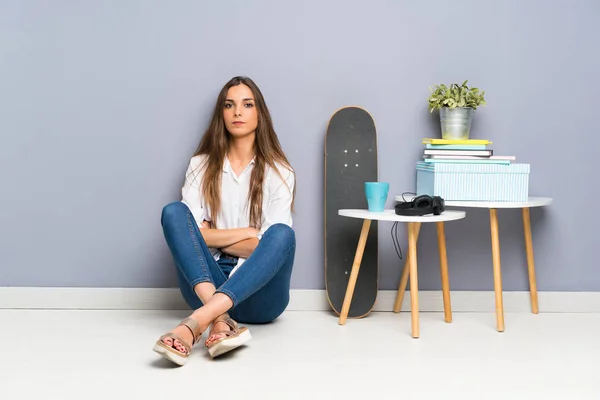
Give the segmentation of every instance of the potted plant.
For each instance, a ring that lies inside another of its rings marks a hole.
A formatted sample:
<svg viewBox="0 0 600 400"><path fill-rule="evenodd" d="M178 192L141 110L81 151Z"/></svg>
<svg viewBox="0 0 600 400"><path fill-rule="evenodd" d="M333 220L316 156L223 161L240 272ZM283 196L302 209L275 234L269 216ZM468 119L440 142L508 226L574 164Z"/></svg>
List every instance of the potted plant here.
<svg viewBox="0 0 600 400"><path fill-rule="evenodd" d="M430 113L439 108L442 138L447 139L460 139L464 140L469 138L473 112L480 106L486 106L484 98L485 91L481 91L477 88L470 88L466 85L468 81L464 81L461 86L453 82L449 87L443 84L430 87L431 94L428 100Z"/></svg>

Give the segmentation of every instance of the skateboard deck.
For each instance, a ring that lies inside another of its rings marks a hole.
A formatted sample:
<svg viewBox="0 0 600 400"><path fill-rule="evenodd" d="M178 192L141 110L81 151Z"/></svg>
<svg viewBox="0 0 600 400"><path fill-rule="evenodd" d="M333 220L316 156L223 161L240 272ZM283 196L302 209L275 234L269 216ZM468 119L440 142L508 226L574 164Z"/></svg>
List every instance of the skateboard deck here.
<svg viewBox="0 0 600 400"><path fill-rule="evenodd" d="M373 182L378 180L377 140L374 120L368 112L362 108L349 106L336 111L330 119L326 133L325 150L325 281L328 300L333 310L340 315L363 223L362 219L343 217L338 215L338 209L368 209L364 186L364 182ZM372 221L369 231L356 284L347 318L360 318L365 316L372 310L376 300L378 287L378 228L377 221Z"/></svg>

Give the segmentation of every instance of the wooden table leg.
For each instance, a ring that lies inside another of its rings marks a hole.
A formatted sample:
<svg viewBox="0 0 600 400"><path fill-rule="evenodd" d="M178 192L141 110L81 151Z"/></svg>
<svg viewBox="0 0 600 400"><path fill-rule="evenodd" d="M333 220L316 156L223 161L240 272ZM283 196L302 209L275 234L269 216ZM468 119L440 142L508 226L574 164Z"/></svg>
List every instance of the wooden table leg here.
<svg viewBox="0 0 600 400"><path fill-rule="evenodd" d="M410 252L408 252L404 265L401 276L401 278L393 310L396 314L400 312L403 301L403 299L407 285L409 275L410 265ZM418 241L421 225L420 221L419 223L415 223L416 227L416 240Z"/></svg>
<svg viewBox="0 0 600 400"><path fill-rule="evenodd" d="M493 264L494 284L496 311L496 315L497 329L500 333L504 331L504 321L503 306L502 285L500 252L497 209L492 208L490 211L490 222L491 232L492 252Z"/></svg>
<svg viewBox="0 0 600 400"><path fill-rule="evenodd" d="M366 218L363 223L353 264L341 312L339 320L339 325L344 325L346 321L357 279L368 235L368 232L372 221Z"/></svg>
<svg viewBox="0 0 600 400"><path fill-rule="evenodd" d="M443 298L445 322L449 323L452 322L449 277L448 270L447 255L445 234L444 227L444 222L436 222L437 229L438 245L439 251L441 280L442 284Z"/></svg>
<svg viewBox="0 0 600 400"><path fill-rule="evenodd" d="M409 248L410 270L410 283L411 305L411 314L412 336L414 338L419 338L419 319L418 296L418 286L417 263L417 227L415 223L408 223Z"/></svg>
<svg viewBox="0 0 600 400"><path fill-rule="evenodd" d="M525 243L526 249L528 270L532 313L537 314L539 313L538 304L538 300L536 280L535 272L534 257L532 242L530 215L530 208L523 208L522 211L524 230Z"/></svg>

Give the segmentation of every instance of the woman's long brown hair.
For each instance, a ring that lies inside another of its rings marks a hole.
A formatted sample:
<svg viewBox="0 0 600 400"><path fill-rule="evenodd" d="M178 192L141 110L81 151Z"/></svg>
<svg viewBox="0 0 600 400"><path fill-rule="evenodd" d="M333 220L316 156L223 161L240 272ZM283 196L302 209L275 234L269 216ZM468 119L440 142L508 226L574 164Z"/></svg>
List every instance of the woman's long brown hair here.
<svg viewBox="0 0 600 400"><path fill-rule="evenodd" d="M251 175L250 188L248 196L250 206L249 222L251 227L260 229L262 217L263 183L267 166L271 167L285 181L274 163L278 162L293 172L292 168L281 147L273 126L271 117L262 94L257 86L250 78L238 76L233 78L225 84L218 96L209 126L205 132L194 155L206 155L206 162L200 168L205 168L201 188L202 194L212 214L211 226L216 228L216 220L221 208L220 195L222 169L231 138L230 133L226 130L223 117L223 112L226 98L229 88L242 84L248 86L253 93L258 117L258 122L254 144L255 164ZM292 195L292 211L294 207L295 183Z"/></svg>

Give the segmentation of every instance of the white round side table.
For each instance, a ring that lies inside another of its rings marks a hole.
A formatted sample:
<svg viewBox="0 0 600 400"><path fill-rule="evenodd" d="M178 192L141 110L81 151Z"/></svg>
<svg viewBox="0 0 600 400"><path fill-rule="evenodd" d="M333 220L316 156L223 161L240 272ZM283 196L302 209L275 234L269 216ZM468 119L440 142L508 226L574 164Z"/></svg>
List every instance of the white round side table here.
<svg viewBox="0 0 600 400"><path fill-rule="evenodd" d="M452 319L451 314L450 294L445 236L444 227L444 222L462 219L467 215L464 211L446 211L439 215L409 216L396 215L394 209L381 212L372 212L360 209L342 209L338 211L339 216L364 219L353 264L339 320L339 325L345 325L361 263L370 225L372 220L396 222L406 222L408 227L409 248L400 285L394 306L394 312L398 313L400 310L410 270L411 319L412 337L419 338L418 282L417 269L417 239L422 223L436 223L440 256L440 266L443 294L445 321L449 323Z"/></svg>

